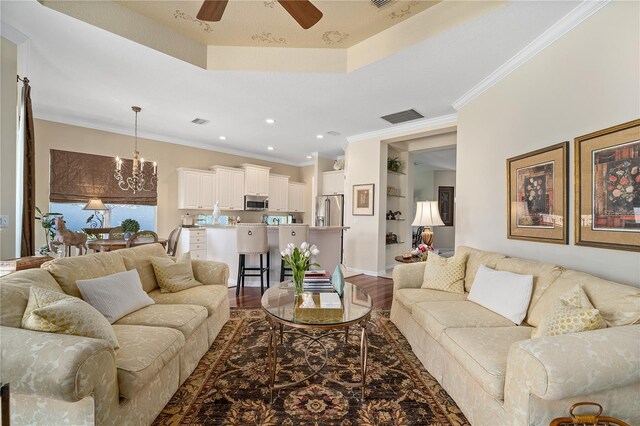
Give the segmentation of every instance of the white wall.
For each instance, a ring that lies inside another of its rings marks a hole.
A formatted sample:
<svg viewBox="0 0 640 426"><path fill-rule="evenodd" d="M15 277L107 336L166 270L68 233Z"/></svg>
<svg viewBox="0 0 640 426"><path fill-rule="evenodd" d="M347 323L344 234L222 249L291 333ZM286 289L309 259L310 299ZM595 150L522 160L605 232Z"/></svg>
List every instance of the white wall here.
<svg viewBox="0 0 640 426"><path fill-rule="evenodd" d="M1 124L0 145L0 215L8 216L9 227L0 229L0 259L7 259L17 257L15 240L16 236L16 127L17 83L16 79L17 71L17 46L4 38L2 38L0 48L1 59L0 82L0 94L1 98L0 107Z"/></svg>
<svg viewBox="0 0 640 426"><path fill-rule="evenodd" d="M640 253L574 246L573 138L640 117L640 2L612 2L464 107L458 112L457 191L456 243L561 265L589 272L602 277L633 285L640 286ZM506 239L506 190L505 159L567 140L571 141L569 246L511 240Z"/></svg>

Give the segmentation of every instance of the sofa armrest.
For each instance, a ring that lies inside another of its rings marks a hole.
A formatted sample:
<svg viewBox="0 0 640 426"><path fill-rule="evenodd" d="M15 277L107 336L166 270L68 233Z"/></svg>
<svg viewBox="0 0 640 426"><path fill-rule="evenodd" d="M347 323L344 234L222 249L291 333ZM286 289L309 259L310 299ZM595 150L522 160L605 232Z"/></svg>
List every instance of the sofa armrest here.
<svg viewBox="0 0 640 426"><path fill-rule="evenodd" d="M206 260L192 260L192 266L195 279L205 285L221 285L228 286L229 268L226 263Z"/></svg>
<svg viewBox="0 0 640 426"><path fill-rule="evenodd" d="M640 382L640 325L631 325L573 334L536 338L515 343L510 347L507 363L505 390L505 400L511 400L517 394L525 391L543 400L556 400L594 393L633 384Z"/></svg>
<svg viewBox="0 0 640 426"><path fill-rule="evenodd" d="M393 274L394 292L402 288L420 288L423 282L424 273L426 262L415 262L417 263L403 264L394 267Z"/></svg>
<svg viewBox="0 0 640 426"><path fill-rule="evenodd" d="M117 396L117 381L115 359L115 354L109 343L103 340L65 334L33 331L14 327L0 326L0 336L2 340L1 361L1 382L10 382L14 392L35 395L73 402L95 393L97 386L110 385L113 389L113 393Z"/></svg>

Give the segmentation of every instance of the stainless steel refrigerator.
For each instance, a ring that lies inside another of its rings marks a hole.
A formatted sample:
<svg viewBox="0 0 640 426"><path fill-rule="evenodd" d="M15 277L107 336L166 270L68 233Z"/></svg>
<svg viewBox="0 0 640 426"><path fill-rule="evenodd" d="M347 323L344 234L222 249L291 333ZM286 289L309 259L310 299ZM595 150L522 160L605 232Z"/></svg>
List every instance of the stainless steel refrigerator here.
<svg viewBox="0 0 640 426"><path fill-rule="evenodd" d="M316 215L315 226L343 226L344 218L344 199L343 195L333 195L329 196L320 196L316 197ZM343 263L343 238L344 230L341 233L341 245L340 262Z"/></svg>

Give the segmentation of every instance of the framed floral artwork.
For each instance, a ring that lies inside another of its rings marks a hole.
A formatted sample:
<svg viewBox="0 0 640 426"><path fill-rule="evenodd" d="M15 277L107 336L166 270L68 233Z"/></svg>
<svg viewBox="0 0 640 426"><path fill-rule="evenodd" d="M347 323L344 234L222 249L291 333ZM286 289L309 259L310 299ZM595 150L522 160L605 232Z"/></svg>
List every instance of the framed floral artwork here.
<svg viewBox="0 0 640 426"><path fill-rule="evenodd" d="M352 214L358 216L374 216L374 184L361 184L359 185L353 185L353 203Z"/></svg>
<svg viewBox="0 0 640 426"><path fill-rule="evenodd" d="M575 138L575 235L576 245L622 250L640 251L640 119Z"/></svg>
<svg viewBox="0 0 640 426"><path fill-rule="evenodd" d="M568 244L568 171L569 167L568 152L569 142L567 141L552 146L507 159L507 238L559 244Z"/></svg>

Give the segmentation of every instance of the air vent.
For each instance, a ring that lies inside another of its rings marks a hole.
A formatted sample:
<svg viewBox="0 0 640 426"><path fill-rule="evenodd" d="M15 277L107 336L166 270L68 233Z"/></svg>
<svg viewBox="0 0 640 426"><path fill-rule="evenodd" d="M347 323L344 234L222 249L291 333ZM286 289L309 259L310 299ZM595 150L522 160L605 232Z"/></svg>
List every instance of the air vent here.
<svg viewBox="0 0 640 426"><path fill-rule="evenodd" d="M411 121L425 117L413 109L409 110L403 111L396 113L380 117L384 120L390 122L388 123L396 124Z"/></svg>
<svg viewBox="0 0 640 426"><path fill-rule="evenodd" d="M208 123L211 121L204 119L200 118L196 118L190 122L199 125L203 125Z"/></svg>
<svg viewBox="0 0 640 426"><path fill-rule="evenodd" d="M383 7L392 1L394 0L371 0L371 3L378 8L382 8Z"/></svg>
<svg viewBox="0 0 640 426"><path fill-rule="evenodd" d="M326 133L332 136L339 136L342 134L336 131L329 131Z"/></svg>

